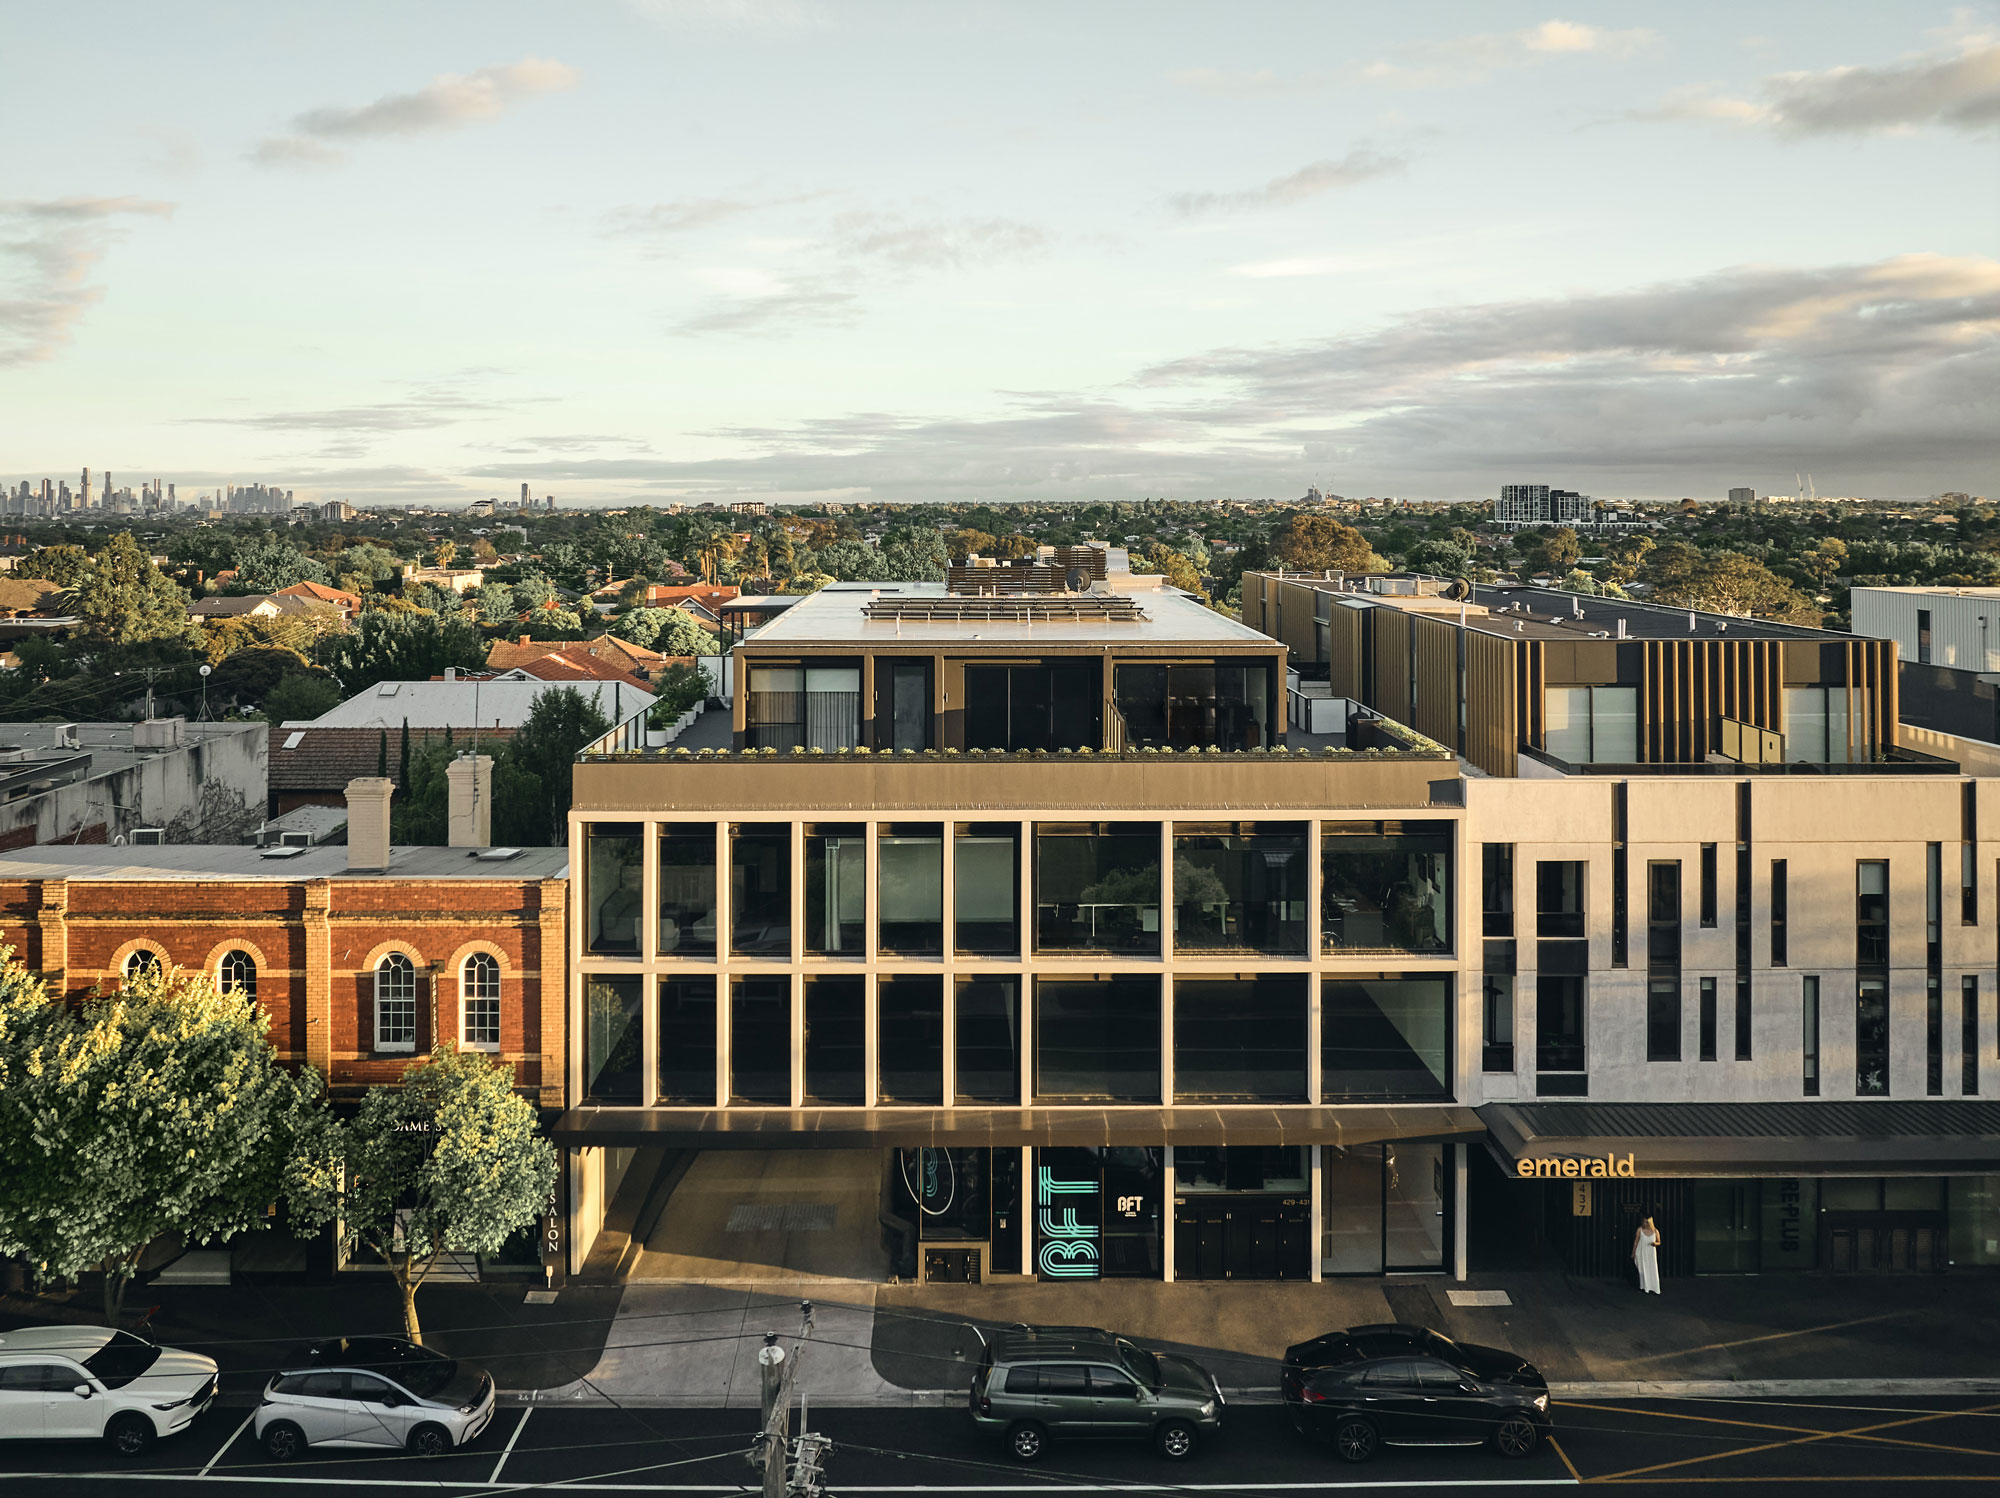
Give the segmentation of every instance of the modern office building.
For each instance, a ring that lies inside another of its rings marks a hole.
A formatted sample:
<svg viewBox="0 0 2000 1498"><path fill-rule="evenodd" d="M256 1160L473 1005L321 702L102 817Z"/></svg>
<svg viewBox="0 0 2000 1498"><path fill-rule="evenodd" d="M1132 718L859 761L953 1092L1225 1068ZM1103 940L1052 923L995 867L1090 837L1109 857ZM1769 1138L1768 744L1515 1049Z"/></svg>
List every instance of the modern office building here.
<svg viewBox="0 0 2000 1498"><path fill-rule="evenodd" d="M1589 523L1594 515L1590 496L1545 485L1503 485L1495 514L1496 523L1504 529L1538 525L1573 525Z"/></svg>
<svg viewBox="0 0 2000 1498"><path fill-rule="evenodd" d="M1732 504L1750 504L1756 501L1756 490L1751 487L1731 487L1728 491L1728 502Z"/></svg>
<svg viewBox="0 0 2000 1498"><path fill-rule="evenodd" d="M1344 579L1250 576L1242 625L1110 564L1045 593L954 583L829 587L738 644L732 726L709 750L656 752L615 733L578 763L573 818L569 1108L555 1130L568 1155L573 1260L655 1277L755 1276L1297 1279L1495 1266L1534 1254L1582 1273L1616 1273L1640 1213L1660 1219L1668 1272L1958 1272L2000 1265L2000 1038L1994 1012L2000 857L1982 846L1978 782L1899 743L1892 645L1694 617L1668 610L1568 624L1414 579L1362 596ZM1286 724L1285 663L1338 680L1345 748Z"/></svg>

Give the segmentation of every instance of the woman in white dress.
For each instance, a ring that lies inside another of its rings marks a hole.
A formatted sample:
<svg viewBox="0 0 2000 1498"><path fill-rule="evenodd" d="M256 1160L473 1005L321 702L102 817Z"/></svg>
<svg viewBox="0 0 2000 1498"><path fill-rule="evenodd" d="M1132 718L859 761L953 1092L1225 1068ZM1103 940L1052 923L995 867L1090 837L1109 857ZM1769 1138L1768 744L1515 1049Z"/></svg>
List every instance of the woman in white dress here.
<svg viewBox="0 0 2000 1498"><path fill-rule="evenodd" d="M1662 1237L1651 1216L1643 1218L1636 1232L1632 1250L1632 1256L1638 1271L1639 1287L1644 1293L1661 1294L1657 1249Z"/></svg>

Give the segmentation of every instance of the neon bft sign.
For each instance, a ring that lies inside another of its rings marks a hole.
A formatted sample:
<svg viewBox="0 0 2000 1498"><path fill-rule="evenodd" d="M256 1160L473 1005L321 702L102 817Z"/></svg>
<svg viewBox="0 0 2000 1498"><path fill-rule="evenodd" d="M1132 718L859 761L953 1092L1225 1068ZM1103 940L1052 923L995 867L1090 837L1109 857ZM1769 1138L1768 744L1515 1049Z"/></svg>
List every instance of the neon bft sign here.
<svg viewBox="0 0 2000 1498"><path fill-rule="evenodd" d="M1037 1269L1043 1277L1058 1279L1093 1279L1099 1276L1100 1260L1098 1242L1100 1231L1097 1221L1079 1221L1079 1211L1090 1220L1096 1218L1101 1184L1095 1177L1077 1179L1061 1177L1051 1166L1037 1166L1035 1178Z"/></svg>
<svg viewBox="0 0 2000 1498"><path fill-rule="evenodd" d="M1622 1159L1611 1154L1601 1157L1546 1157L1518 1160L1516 1169L1520 1178L1559 1178L1563 1179L1634 1178L1636 1174L1634 1154L1627 1153Z"/></svg>

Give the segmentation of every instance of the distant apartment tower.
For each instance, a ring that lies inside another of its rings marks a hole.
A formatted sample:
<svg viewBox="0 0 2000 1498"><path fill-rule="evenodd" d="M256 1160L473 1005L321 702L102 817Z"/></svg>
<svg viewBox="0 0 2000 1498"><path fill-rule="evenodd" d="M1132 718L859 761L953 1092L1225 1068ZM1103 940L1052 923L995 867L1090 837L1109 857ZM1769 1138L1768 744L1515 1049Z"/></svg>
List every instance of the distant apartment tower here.
<svg viewBox="0 0 2000 1498"><path fill-rule="evenodd" d="M92 504L92 494L90 474L90 469L86 466L81 469L81 483L78 503L80 508L90 508Z"/></svg>
<svg viewBox="0 0 2000 1498"><path fill-rule="evenodd" d="M1756 496L1755 488L1745 487L1733 487L1728 490L1728 502L1732 504L1750 504L1755 502Z"/></svg>
<svg viewBox="0 0 2000 1498"><path fill-rule="evenodd" d="M765 501L757 500L743 500L734 502L729 507L732 513L746 515L760 516L768 513L768 506Z"/></svg>
<svg viewBox="0 0 2000 1498"><path fill-rule="evenodd" d="M520 495L520 509L525 510L532 508L531 492L529 483L525 481L521 484Z"/></svg>
<svg viewBox="0 0 2000 1498"><path fill-rule="evenodd" d="M1573 491L1554 489L1547 485L1520 484L1503 486L1495 515L1496 523L1502 526L1519 526L1588 523L1592 517L1592 501L1589 496Z"/></svg>

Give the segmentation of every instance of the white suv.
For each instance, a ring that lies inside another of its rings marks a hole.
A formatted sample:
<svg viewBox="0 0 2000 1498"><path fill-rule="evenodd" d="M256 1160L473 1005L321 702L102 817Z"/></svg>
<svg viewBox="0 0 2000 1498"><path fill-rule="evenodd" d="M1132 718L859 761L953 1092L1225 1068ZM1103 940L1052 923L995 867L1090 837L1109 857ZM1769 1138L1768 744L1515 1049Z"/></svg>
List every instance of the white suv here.
<svg viewBox="0 0 2000 1498"><path fill-rule="evenodd" d="M437 1456L471 1442L489 1425L495 1408L495 1381L483 1370L466 1367L438 1353L398 1339L372 1338L323 1344L309 1350L311 1366L281 1373L268 1384L255 1417L255 1437L274 1460L291 1460L311 1445L402 1448L423 1456Z"/></svg>
<svg viewBox="0 0 2000 1498"><path fill-rule="evenodd" d="M125 1331L85 1326L46 1326L0 1333L0 1439L106 1439L121 1456L138 1456L158 1437L185 1430L215 1399L218 1365L207 1356L161 1347Z"/></svg>

